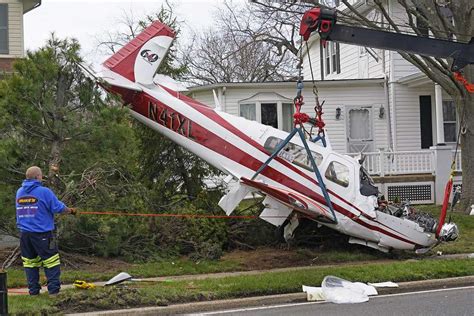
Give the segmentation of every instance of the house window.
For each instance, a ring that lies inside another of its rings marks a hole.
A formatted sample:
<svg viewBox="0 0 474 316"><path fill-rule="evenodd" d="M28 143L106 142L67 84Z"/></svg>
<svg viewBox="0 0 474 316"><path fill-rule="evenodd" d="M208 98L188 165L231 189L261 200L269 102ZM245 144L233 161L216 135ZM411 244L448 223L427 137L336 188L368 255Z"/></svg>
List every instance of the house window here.
<svg viewBox="0 0 474 316"><path fill-rule="evenodd" d="M302 146L290 142L279 152L278 156L294 164L310 171L313 171L312 165L309 157L308 157L306 149ZM277 149L278 145L285 140L275 137L271 136L265 141L264 147L269 153L273 153ZM317 152L311 151L314 160L317 166L319 166L323 160L323 156Z"/></svg>
<svg viewBox="0 0 474 316"><path fill-rule="evenodd" d="M417 9L416 10L420 16L416 20L416 26L419 33L423 36L428 37L429 35L429 26L425 19L427 19L426 18L421 11L422 10Z"/></svg>
<svg viewBox="0 0 474 316"><path fill-rule="evenodd" d="M338 73L338 75L341 71L340 66L340 50L339 43L333 42L327 42L325 47L324 50L324 60L325 74L328 75L334 73Z"/></svg>
<svg viewBox="0 0 474 316"><path fill-rule="evenodd" d="M241 104L240 107L240 116L245 118L249 120L256 120L256 105L254 104Z"/></svg>
<svg viewBox="0 0 474 316"><path fill-rule="evenodd" d="M331 73L330 56L330 51L329 46L330 46L327 42L326 45L324 49L324 55L326 74L327 75Z"/></svg>
<svg viewBox="0 0 474 316"><path fill-rule="evenodd" d="M283 103L282 106L282 129L285 131L290 132L293 128L294 105L291 103Z"/></svg>
<svg viewBox="0 0 474 316"><path fill-rule="evenodd" d="M9 54L8 31L8 4L0 4L0 54Z"/></svg>
<svg viewBox="0 0 474 316"><path fill-rule="evenodd" d="M245 103L239 104L239 115L249 120L251 120L289 132L293 129L293 103L284 103L280 101L276 102L265 102Z"/></svg>
<svg viewBox="0 0 474 316"><path fill-rule="evenodd" d="M456 142L457 138L457 129L456 108L453 100L443 100L443 118L444 134L445 142Z"/></svg>

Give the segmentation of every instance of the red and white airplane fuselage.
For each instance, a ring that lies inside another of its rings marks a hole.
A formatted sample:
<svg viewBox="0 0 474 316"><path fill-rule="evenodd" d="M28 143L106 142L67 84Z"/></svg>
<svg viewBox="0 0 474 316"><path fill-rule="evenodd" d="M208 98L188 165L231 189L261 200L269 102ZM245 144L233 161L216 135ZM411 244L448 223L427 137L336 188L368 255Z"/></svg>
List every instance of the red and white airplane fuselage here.
<svg viewBox="0 0 474 316"><path fill-rule="evenodd" d="M259 192L266 196L264 202L266 207L260 216L265 220L277 226L283 225L288 238L299 223L296 215L308 217L350 236L350 242L361 244L381 250L429 248L438 242L434 232L428 232L415 221L378 211L377 195L361 195L360 163L355 159L310 142L309 146L325 182L337 220L335 224L331 222L331 214L305 152L301 140L296 138L252 181L254 174L267 160L276 146L287 137L288 133L262 124L216 110L198 102L180 93L182 86L165 76L154 76L159 64L164 57L174 37L174 31L156 21L141 34L104 63L104 71L98 75L106 82L105 86L108 91L120 94L125 103L131 106L131 116L192 152L223 172L239 180L239 185L222 198L219 204L229 215L243 198L251 192Z"/></svg>

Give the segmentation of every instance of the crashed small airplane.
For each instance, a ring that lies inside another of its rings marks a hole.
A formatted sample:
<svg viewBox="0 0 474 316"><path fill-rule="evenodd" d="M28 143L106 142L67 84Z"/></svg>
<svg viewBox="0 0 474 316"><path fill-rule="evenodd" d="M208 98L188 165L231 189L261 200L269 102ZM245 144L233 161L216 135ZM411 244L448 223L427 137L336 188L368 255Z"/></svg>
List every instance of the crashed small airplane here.
<svg viewBox="0 0 474 316"><path fill-rule="evenodd" d="M276 226L283 226L285 238L290 238L302 217L308 218L350 236L349 242L368 246L385 252L395 249L426 251L441 241L448 241L456 239L458 232L455 224L445 224L439 229L437 221L426 214L416 213L407 205L399 209L378 204L378 191L368 174L357 159L337 153L327 146L305 141L303 132L295 130L293 134L300 133L300 139L291 137L287 132L214 109L182 94L186 89L183 85L166 76L155 74L175 36L174 30L156 21L120 50L104 62L102 71L96 75L105 89L121 96L125 104L129 105L134 118L197 155L232 178L238 179L239 185L223 196L219 204L229 216L245 196L254 191L266 196L263 202L265 208L259 217Z"/></svg>

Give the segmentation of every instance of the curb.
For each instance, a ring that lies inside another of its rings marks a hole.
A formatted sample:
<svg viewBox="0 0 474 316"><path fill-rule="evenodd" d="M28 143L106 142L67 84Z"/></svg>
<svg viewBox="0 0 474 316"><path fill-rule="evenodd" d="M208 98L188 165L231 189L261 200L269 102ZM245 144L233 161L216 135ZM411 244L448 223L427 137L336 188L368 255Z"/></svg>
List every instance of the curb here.
<svg viewBox="0 0 474 316"><path fill-rule="evenodd" d="M69 314L67 315L79 316L102 315L133 316L140 315L166 315L201 312L206 312L224 309L230 309L246 307L252 307L264 305L282 304L303 302L307 301L305 293L292 293L286 294L243 298L190 303L173 305L160 307L149 307L118 310L102 311L98 311L87 313ZM438 289L468 286L474 285L474 275L471 276L430 280L416 281L398 283L399 288L381 288L377 289L380 295L401 293L422 290Z"/></svg>

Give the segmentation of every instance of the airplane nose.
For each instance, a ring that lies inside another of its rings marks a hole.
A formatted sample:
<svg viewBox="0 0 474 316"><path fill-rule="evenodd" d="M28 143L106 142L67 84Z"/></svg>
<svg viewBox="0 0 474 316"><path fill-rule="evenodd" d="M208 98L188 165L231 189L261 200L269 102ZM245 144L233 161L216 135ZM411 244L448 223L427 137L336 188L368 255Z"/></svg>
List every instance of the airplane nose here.
<svg viewBox="0 0 474 316"><path fill-rule="evenodd" d="M438 238L440 241L444 241L447 242L456 240L459 236L459 230L456 224L454 223L445 223L442 227Z"/></svg>

